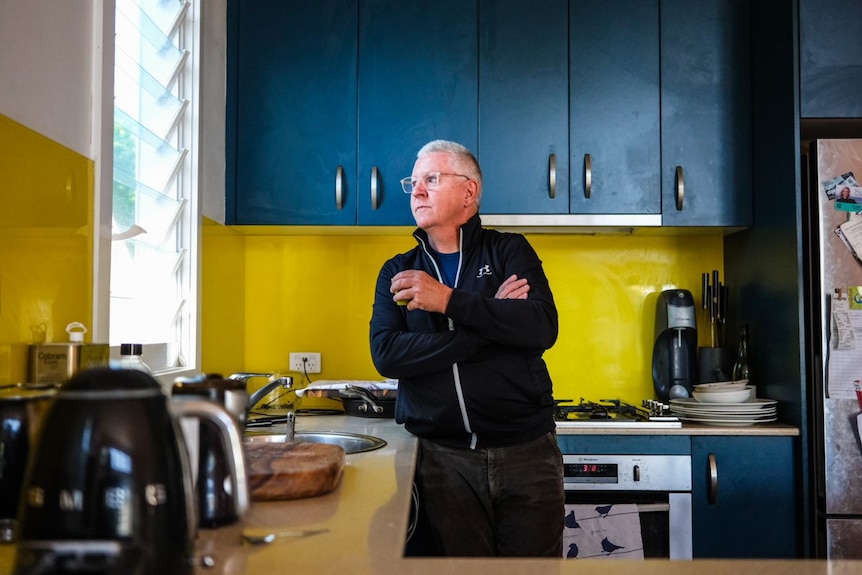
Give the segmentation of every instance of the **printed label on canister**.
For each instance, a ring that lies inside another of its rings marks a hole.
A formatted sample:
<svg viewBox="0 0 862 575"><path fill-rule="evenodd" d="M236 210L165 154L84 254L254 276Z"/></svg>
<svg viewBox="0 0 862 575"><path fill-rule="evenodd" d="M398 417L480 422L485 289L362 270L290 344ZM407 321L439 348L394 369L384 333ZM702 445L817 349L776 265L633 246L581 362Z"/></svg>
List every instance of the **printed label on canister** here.
<svg viewBox="0 0 862 575"><path fill-rule="evenodd" d="M108 365L110 350L108 344L91 344L70 343L66 344L34 344L29 347L28 378L31 383L62 383L81 370L101 366Z"/></svg>
<svg viewBox="0 0 862 575"><path fill-rule="evenodd" d="M58 383L67 379L70 366L70 345L57 345L43 344L30 346L29 351L29 380L34 383Z"/></svg>

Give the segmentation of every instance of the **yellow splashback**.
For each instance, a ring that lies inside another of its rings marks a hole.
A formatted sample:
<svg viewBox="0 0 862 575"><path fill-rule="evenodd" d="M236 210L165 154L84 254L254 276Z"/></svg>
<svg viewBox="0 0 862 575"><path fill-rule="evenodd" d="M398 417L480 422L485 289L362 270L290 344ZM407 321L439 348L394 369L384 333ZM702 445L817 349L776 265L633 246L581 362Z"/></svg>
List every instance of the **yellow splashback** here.
<svg viewBox="0 0 862 575"><path fill-rule="evenodd" d="M92 260L94 174L93 161L0 114L0 383L23 380L27 374L20 349L26 344L43 341L69 341L64 326L74 321L89 321L92 316L93 265Z"/></svg>
<svg viewBox="0 0 862 575"><path fill-rule="evenodd" d="M388 235L247 235L214 223L203 227L203 370L209 372L287 369L289 352L321 352L323 371L311 379L380 379L369 357L368 329L377 273L386 259L415 245L408 232L403 237ZM536 234L528 237L543 261L556 301L560 318L560 333L556 345L545 355L555 386L556 398L619 398L634 402L653 395L650 366L654 331L655 302L659 291L675 287L688 288L699 302L702 271L722 270L722 236L597 236ZM699 329L700 345L707 345L706 329Z"/></svg>

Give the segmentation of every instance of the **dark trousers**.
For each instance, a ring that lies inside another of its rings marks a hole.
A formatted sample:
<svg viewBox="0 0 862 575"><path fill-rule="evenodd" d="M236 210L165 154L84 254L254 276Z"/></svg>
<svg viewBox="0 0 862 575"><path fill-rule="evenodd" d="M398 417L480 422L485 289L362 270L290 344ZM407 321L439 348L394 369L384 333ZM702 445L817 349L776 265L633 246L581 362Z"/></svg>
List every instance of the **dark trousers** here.
<svg viewBox="0 0 862 575"><path fill-rule="evenodd" d="M562 457L555 436L552 432L539 438L511 447L470 450L444 447L427 440L420 439L416 481L419 492L419 509L443 555L456 556L561 557L564 508Z"/></svg>

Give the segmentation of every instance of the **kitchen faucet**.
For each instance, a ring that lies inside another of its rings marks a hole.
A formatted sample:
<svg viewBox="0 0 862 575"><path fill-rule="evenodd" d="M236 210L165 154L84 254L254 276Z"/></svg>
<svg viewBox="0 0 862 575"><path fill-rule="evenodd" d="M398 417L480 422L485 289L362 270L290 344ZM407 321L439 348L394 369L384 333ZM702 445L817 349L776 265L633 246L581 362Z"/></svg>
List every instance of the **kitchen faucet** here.
<svg viewBox="0 0 862 575"><path fill-rule="evenodd" d="M228 379L242 382L247 391L247 384L249 379L257 377L265 377L270 380L262 387L249 395L247 413L250 413L259 402L268 394L279 387L281 387L285 390L290 390L293 386L293 377L289 376L281 376L277 373L241 372L229 375ZM295 429L295 413L291 408L286 415L287 430L286 431L286 439L289 441L293 440Z"/></svg>

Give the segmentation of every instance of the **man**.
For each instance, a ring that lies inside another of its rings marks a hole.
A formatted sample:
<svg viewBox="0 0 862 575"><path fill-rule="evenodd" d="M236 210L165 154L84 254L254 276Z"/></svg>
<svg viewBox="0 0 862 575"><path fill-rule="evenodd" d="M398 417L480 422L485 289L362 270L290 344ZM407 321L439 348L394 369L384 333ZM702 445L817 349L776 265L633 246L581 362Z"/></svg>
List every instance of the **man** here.
<svg viewBox="0 0 862 575"><path fill-rule="evenodd" d="M379 273L370 328L372 358L381 375L400 379L395 419L420 438L416 480L420 496L420 507L443 554L451 556L562 556L564 501L561 455L556 441L551 380L541 354L557 340L558 318L552 294L538 257L524 236L483 229L478 213L482 192L482 174L473 153L459 144L440 140L427 143L418 153L411 177L401 180L418 227L414 234L419 246L386 262Z"/></svg>

